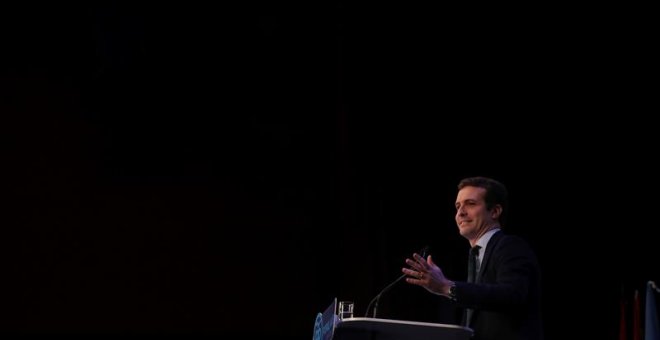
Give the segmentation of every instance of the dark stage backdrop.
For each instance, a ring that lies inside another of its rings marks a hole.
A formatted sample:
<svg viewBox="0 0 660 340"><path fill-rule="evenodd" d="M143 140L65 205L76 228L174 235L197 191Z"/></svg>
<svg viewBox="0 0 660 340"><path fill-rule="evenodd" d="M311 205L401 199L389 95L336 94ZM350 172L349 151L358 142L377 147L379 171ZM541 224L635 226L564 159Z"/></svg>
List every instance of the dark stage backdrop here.
<svg viewBox="0 0 660 340"><path fill-rule="evenodd" d="M549 339L576 333L603 339L615 339L622 290L627 298L647 280L660 280L652 235L658 201L657 132L646 116L651 110L652 58L645 21L623 10L597 8L581 11L512 10L499 15L474 9L408 8L334 2L240 8L185 4L133 4L107 1L94 4L25 4L0 10L3 156L2 285L0 329L7 333L48 334L141 334L193 336L278 336L293 339L309 339L315 316L336 297L355 301L357 314L363 314L370 299L399 274L405 258L426 244L449 278L464 278L468 244L457 233L453 220L456 185L461 178L476 175L493 176L508 185L512 199L507 229L528 239L538 253L544 276L544 319ZM441 298L401 282L381 299L381 317L434 322L455 322L455 311Z"/></svg>

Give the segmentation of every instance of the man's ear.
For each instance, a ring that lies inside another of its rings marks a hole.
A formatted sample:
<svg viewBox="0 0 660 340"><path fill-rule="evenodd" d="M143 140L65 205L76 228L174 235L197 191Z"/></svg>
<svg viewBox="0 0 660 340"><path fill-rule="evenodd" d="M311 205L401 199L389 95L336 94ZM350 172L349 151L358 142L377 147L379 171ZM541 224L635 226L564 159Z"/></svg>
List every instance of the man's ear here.
<svg viewBox="0 0 660 340"><path fill-rule="evenodd" d="M502 207L500 204L496 204L491 210L491 215L494 220L498 220L502 213Z"/></svg>

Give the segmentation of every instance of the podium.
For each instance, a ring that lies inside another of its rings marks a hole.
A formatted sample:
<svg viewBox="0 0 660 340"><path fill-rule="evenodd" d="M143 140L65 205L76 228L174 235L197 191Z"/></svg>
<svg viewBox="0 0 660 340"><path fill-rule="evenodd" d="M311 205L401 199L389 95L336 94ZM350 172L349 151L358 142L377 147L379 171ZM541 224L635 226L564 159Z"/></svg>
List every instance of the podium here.
<svg viewBox="0 0 660 340"><path fill-rule="evenodd" d="M335 327L333 340L420 340L428 339L443 340L466 340L470 339L473 333L472 329L456 325L385 319L356 317L358 318L349 318L338 322Z"/></svg>
<svg viewBox="0 0 660 340"><path fill-rule="evenodd" d="M361 317L339 319L336 309L337 301L336 297L323 313L318 313L316 318L314 327L313 340L424 340L428 339L437 340L469 340L473 334L473 329L456 325L398 320Z"/></svg>

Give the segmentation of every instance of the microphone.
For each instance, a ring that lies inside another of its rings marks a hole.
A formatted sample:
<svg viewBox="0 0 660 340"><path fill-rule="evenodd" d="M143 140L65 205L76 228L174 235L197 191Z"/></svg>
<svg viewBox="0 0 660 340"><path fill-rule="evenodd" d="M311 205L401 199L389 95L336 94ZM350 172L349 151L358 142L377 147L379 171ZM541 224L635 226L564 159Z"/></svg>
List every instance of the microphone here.
<svg viewBox="0 0 660 340"><path fill-rule="evenodd" d="M407 274L403 274L391 283L384 288L371 300L366 309L365 317L368 317L369 311L372 304L374 305L373 314L373 318L376 318L377 314L377 310L379 302L380 297L397 283L407 276ZM430 248L428 245L423 247L419 253L425 259Z"/></svg>

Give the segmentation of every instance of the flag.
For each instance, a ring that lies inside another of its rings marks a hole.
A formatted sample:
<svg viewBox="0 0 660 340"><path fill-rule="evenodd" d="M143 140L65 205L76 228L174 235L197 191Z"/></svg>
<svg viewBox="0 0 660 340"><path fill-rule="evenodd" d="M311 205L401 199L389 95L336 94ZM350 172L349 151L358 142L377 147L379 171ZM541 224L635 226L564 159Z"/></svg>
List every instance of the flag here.
<svg viewBox="0 0 660 340"><path fill-rule="evenodd" d="M625 306L625 301L623 296L622 295L620 302L620 315L619 340L625 340L627 339L626 334L626 327Z"/></svg>
<svg viewBox="0 0 660 340"><path fill-rule="evenodd" d="M642 340L641 333L641 319L640 315L641 315L640 303L639 294L639 290L635 290L634 296L633 307L633 340Z"/></svg>
<svg viewBox="0 0 660 340"><path fill-rule="evenodd" d="M645 318L645 340L660 340L660 325L659 327L655 298L656 284L652 281L648 281L646 289L646 295Z"/></svg>

